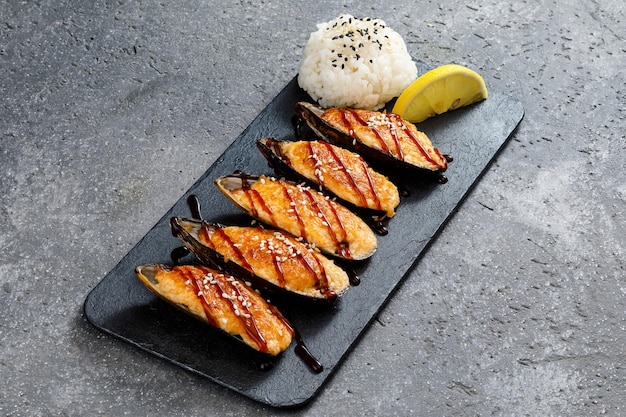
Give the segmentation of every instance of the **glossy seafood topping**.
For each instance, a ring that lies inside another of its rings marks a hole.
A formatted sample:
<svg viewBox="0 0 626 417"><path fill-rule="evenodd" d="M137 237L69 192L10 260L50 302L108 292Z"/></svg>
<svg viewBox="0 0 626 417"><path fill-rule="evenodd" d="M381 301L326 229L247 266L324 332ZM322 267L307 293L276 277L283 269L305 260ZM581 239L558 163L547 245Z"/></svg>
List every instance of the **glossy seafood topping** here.
<svg viewBox="0 0 626 417"><path fill-rule="evenodd" d="M156 294L187 313L240 339L254 349L267 354L276 355L285 350L290 344L294 335L294 330L275 307L271 305L259 294L243 282L233 277L203 266L182 266L170 267L162 265L148 265L136 267L136 274L143 284Z"/></svg>
<svg viewBox="0 0 626 417"><path fill-rule="evenodd" d="M447 162L445 158L433 145L425 133L418 131L415 125L405 121L399 116L395 114L363 110L339 108L331 108L324 111L321 117L324 121L349 136L369 147L400 160L419 167L434 171L441 171L447 169Z"/></svg>
<svg viewBox="0 0 626 417"><path fill-rule="evenodd" d="M309 180L318 184L329 190L338 197L356 206L384 212L390 217L394 215L400 199L397 187L384 176L370 168L360 155L324 141L301 141L291 142L268 139L264 142L278 152L280 157L295 171Z"/></svg>
<svg viewBox="0 0 626 417"><path fill-rule="evenodd" d="M279 232L256 227L218 226L205 222L188 221L180 219L179 223L189 234L204 246L218 253L225 259L234 262L260 278L288 291L313 298L334 298L343 293L349 286L349 278L345 272L333 262L310 247L292 237Z"/></svg>
<svg viewBox="0 0 626 417"><path fill-rule="evenodd" d="M255 218L302 238L317 247L323 252L347 259L364 259L372 255L377 247L376 236L363 220L343 206L333 201L329 197L306 186L264 176L256 178L243 175L234 175L216 180L217 187L236 204Z"/></svg>

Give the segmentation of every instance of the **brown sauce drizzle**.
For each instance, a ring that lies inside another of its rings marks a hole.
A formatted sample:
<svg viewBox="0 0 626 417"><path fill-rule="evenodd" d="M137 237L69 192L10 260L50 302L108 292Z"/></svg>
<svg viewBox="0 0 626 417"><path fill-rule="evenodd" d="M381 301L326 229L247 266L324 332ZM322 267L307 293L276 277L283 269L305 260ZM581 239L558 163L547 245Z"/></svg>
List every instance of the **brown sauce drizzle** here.
<svg viewBox="0 0 626 417"><path fill-rule="evenodd" d="M363 126L368 127L367 122L361 118L357 112L351 109L344 109L340 111L344 125L349 131L351 136L355 138L354 129L351 128L352 122L348 119L347 115L350 114L357 122ZM383 152L389 155L393 155L390 150L380 132L374 128L370 128L378 140Z"/></svg>
<svg viewBox="0 0 626 417"><path fill-rule="evenodd" d="M260 351L264 353L268 353L267 343L257 326L248 307L243 304L241 300L245 300L238 287L227 281L224 283L230 287L226 289L219 280L215 279L209 284L217 287L218 294L230 294L234 292L236 297L223 298L229 302L230 309L244 327L247 335L256 343ZM191 274L187 274L186 278L193 284L196 295L202 304L206 315L212 325L218 327L216 323L210 318L210 308L203 294L203 284ZM237 314L237 310L245 314Z"/></svg>
<svg viewBox="0 0 626 417"><path fill-rule="evenodd" d="M320 271L319 275L315 270L314 265L313 267L301 252L300 254L296 254L295 258L304 268L310 272L313 278L316 282L315 288L319 290L321 294L330 299L334 299L337 295L334 291L330 290L329 285L328 278L324 267L320 260L313 254L311 254Z"/></svg>
<svg viewBox="0 0 626 417"><path fill-rule="evenodd" d="M352 258L347 240L347 232L334 206L327 200L327 203L338 225L341 236L338 237L333 228L328 218L309 189L302 189L311 204L316 210L318 214L318 218L320 218L328 230L329 234L333 240L336 249L336 253L345 258L350 259Z"/></svg>
<svg viewBox="0 0 626 417"><path fill-rule="evenodd" d="M257 190L252 189L249 185L245 176L241 176L242 180L242 188L249 202L252 217L259 217L259 212L257 207L254 201L257 201L261 209L269 215L271 223L276 224L273 212L271 210L267 205L265 201Z"/></svg>
<svg viewBox="0 0 626 417"><path fill-rule="evenodd" d="M361 164L369 184L372 195L373 198L375 202L375 206L377 210L382 211L382 206L380 198L377 193L374 184L374 182L370 174L370 172L364 160L362 158L361 160Z"/></svg>
<svg viewBox="0 0 626 417"><path fill-rule="evenodd" d="M324 369L322 364L311 353L304 343L303 339L299 332L296 329L295 334L296 342L295 351L296 353L314 373L321 373Z"/></svg>
<svg viewBox="0 0 626 417"><path fill-rule="evenodd" d="M398 134L397 128L395 123L392 123L392 127L390 130L391 135L393 140L396 147L397 154L397 158L400 160L404 160L405 159ZM386 117L390 118L389 116Z"/></svg>
<svg viewBox="0 0 626 417"><path fill-rule="evenodd" d="M317 142L324 146L324 144L326 148L347 179L348 179L349 185L352 189L359 197L362 206L367 206L367 200L364 194L358 186L354 178L349 171L343 162L339 157L334 150L331 145L325 142ZM318 159L312 144L311 142L308 142L308 150L313 160L314 164L317 163ZM324 181L320 174L318 176L318 180L323 186ZM317 167L316 172L317 174Z"/></svg>
<svg viewBox="0 0 626 417"><path fill-rule="evenodd" d="M277 277L278 285L282 288L286 287L286 282L283 270L277 256L272 253L272 261Z"/></svg>
<svg viewBox="0 0 626 417"><path fill-rule="evenodd" d="M309 159L311 159L313 163L314 174L317 179L317 184L324 186L325 184L325 180L320 168L318 166L319 160L317 154L313 148L312 142L307 141L307 146L309 155Z"/></svg>
<svg viewBox="0 0 626 417"><path fill-rule="evenodd" d="M347 233L339 215L334 206L329 202L327 202L336 224L338 225L340 236L338 237L333 227L326 214L321 208L318 202L309 189L303 187L301 191L307 198L317 213L319 218L327 229L334 243L337 252L341 257L352 259L347 241ZM257 190L251 189L246 177L241 174L243 191L249 196L248 192L254 192L254 198L248 197L251 205L252 217L256 217L258 210L255 206L255 200L268 213L273 224L277 224L273 216L273 213L263 198ZM276 181L283 189L289 200L292 204L293 212L297 219L303 239L308 241L304 222L297 210L297 205L289 195L286 185L280 181Z"/></svg>
<svg viewBox="0 0 626 417"><path fill-rule="evenodd" d="M282 187L283 193L287 200L289 201L291 209L296 217L296 220L299 226L300 232L300 236L305 240L309 240L307 239L306 226L303 220L298 211L298 206L293 200L290 193L286 187Z"/></svg>
<svg viewBox="0 0 626 417"><path fill-rule="evenodd" d="M322 264L320 260L314 255L312 255L321 272L319 275L316 273L314 268L301 253L296 257L302 265L311 273L316 281L316 287L325 297L329 299L333 299L337 297L337 295L334 291L330 290L328 280L325 269Z"/></svg>
<svg viewBox="0 0 626 417"><path fill-rule="evenodd" d="M358 185L356 180L334 149L329 143L321 141L319 143L323 145L340 168L343 173L348 180L350 186L355 193L358 194L362 207L369 207L364 191ZM382 210L382 207L380 199L377 193L369 171L365 161L360 158L359 159L361 163L361 167L365 175L368 182L368 190L374 201L375 207L378 210ZM311 155L315 155L313 147L309 141L309 151Z"/></svg>
<svg viewBox="0 0 626 417"><path fill-rule="evenodd" d="M200 232L209 247L214 250L216 249L212 239L213 239L213 235L217 235L220 238L227 243L236 256L236 262L246 269L252 272L253 268L246 259L239 248L235 244L233 241L221 227L215 227L213 234L209 230L209 225L203 221Z"/></svg>
<svg viewBox="0 0 626 417"><path fill-rule="evenodd" d="M431 157L426 150L406 124L401 118L400 116L393 114L389 114L387 117L391 120L394 126L399 125L403 132L408 136L415 146L421 153L425 158L429 162L437 166L441 165ZM441 155L435 147L434 150L438 155L441 159Z"/></svg>
<svg viewBox="0 0 626 417"><path fill-rule="evenodd" d="M180 246L173 249L170 254L170 257L174 265L180 265L180 263L181 259L188 255L190 252L188 248L184 246Z"/></svg>
<svg viewBox="0 0 626 417"><path fill-rule="evenodd" d="M199 200L197 196L193 194L190 194L186 200L191 212L191 214L193 219L202 220L201 207L200 201Z"/></svg>
<svg viewBox="0 0 626 417"><path fill-rule="evenodd" d="M351 127L351 123L347 116L349 113L360 125L370 128L378 140L383 152L400 160L404 160L404 156L402 152L399 138L397 134L396 126L400 127L402 132L406 135L420 152L425 159L432 164L438 166L442 165L434 160L419 141L415 135L410 130L400 116L394 114L380 113L387 117L392 123L394 129L390 129L392 138L398 155L393 155L379 130L368 125L366 121L355 111L351 109L342 109L341 114L344 125L349 131L351 136L356 138L354 131ZM434 148L435 153L441 158L443 157L438 150Z"/></svg>

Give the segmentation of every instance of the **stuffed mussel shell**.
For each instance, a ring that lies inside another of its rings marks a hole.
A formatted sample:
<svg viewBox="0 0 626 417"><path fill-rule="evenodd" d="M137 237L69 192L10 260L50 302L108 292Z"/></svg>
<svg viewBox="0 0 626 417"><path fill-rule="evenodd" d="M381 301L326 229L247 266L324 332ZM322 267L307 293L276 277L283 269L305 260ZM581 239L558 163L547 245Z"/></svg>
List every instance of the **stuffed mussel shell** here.
<svg viewBox="0 0 626 417"><path fill-rule="evenodd" d="M147 288L158 296L191 316L219 329L241 341L257 351L271 355L277 355L288 348L295 333L292 327L278 310L253 289L243 282L231 276L205 266L185 265L171 267L158 264L151 264L136 267L135 271L138 278Z"/></svg>
<svg viewBox="0 0 626 417"><path fill-rule="evenodd" d="M319 186L325 191L330 193L352 206L375 213L379 216L383 214L389 217L393 217L400 200L398 189L388 178L372 169L360 155L322 140L281 141L271 138L257 140L257 147L276 171L288 175L289 173Z"/></svg>
<svg viewBox="0 0 626 417"><path fill-rule="evenodd" d="M266 176L254 176L242 173L216 178L215 183L219 190L237 206L253 217L264 223L285 231L314 245L326 254L349 260L362 260L372 256L377 247L377 239L371 228L358 216L344 206L332 200L326 195L309 187L282 179L277 179Z"/></svg>
<svg viewBox="0 0 626 417"><path fill-rule="evenodd" d="M447 160L431 142L425 133L421 132L411 123L392 113L356 109L340 108L334 108L324 109L308 102L298 102L295 107L296 112L319 137L341 147L355 151L364 157L368 162L390 167L417 169L432 172L444 172L447 168Z"/></svg>
<svg viewBox="0 0 626 417"><path fill-rule="evenodd" d="M280 293L286 292L313 299L335 299L346 291L350 285L348 274L333 262L314 249L293 237L279 231L266 229L259 227L225 226L205 221L174 217L171 221L172 231L184 244L194 254L204 263L220 268L239 278L252 283L255 287Z"/></svg>

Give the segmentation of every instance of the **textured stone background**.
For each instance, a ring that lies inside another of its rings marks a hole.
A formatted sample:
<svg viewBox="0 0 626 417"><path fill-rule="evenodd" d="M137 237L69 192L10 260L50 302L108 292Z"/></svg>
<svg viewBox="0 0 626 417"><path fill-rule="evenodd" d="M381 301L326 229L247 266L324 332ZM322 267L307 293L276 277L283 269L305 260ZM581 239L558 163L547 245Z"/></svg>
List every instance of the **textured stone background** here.
<svg viewBox="0 0 626 417"><path fill-rule="evenodd" d="M626 407L626 139L625 12L622 0L485 1L434 1L313 2L304 4L288 1L65 1L2 2L0 16L0 415L13 416L284 415L482 415L624 415ZM490 88L505 92L522 100L526 113L517 133L329 383L309 406L296 411L280 411L251 401L97 331L82 318L83 298L194 182L296 73L301 51L316 23L334 18L339 12L382 18L404 36L411 54L435 65L456 61L480 71Z"/></svg>

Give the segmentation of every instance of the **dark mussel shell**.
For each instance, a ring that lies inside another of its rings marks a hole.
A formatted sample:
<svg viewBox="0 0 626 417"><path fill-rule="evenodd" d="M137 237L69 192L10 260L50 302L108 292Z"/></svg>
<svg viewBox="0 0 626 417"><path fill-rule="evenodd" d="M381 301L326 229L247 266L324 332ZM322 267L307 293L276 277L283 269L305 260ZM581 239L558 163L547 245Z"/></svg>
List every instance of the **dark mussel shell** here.
<svg viewBox="0 0 626 417"><path fill-rule="evenodd" d="M373 170L363 159L360 155L322 140L310 141L280 141L273 138L259 139L256 145L268 161L269 165L280 175L288 176L299 181L306 181L339 199L344 205L365 216L371 216L377 219L387 216L392 218L400 201L398 189L387 177Z"/></svg>
<svg viewBox="0 0 626 417"><path fill-rule="evenodd" d="M295 106L296 113L311 129L317 136L336 145L353 151L361 155L373 166L382 170L405 170L426 173L441 173L447 169L447 160L431 143L423 143L414 136L410 136L418 152L427 160L428 164L408 163L401 154L395 155L390 150L378 149L368 146L354 133L354 129L350 129L353 134L343 131L337 126L328 122L322 117L327 110L308 102L298 102ZM360 110L344 109L338 110L355 113ZM382 139L377 132L372 132L381 142ZM377 113L387 118L387 113ZM402 120L403 124L410 125L410 123ZM384 148L392 149L385 144ZM399 118L396 114L391 116Z"/></svg>
<svg viewBox="0 0 626 417"><path fill-rule="evenodd" d="M344 293L351 286L347 273L333 262L303 243L290 236L278 231L255 227L225 226L201 220L195 220L179 217L175 217L170 220L172 231L201 262L223 270L230 274L250 283L257 288L279 294L294 294L310 299L319 299L332 300Z"/></svg>

